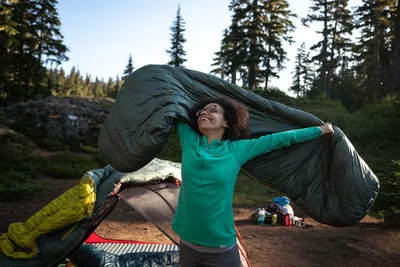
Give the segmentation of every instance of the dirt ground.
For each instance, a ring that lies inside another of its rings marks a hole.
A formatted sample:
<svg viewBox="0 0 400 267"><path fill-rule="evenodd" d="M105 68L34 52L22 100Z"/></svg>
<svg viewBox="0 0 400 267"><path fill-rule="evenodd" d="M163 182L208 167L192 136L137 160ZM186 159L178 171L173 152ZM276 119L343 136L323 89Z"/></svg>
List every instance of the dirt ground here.
<svg viewBox="0 0 400 267"><path fill-rule="evenodd" d="M360 266L364 267L371 266L400 266L400 229L381 225L376 219L367 216L358 225L342 228L336 228L320 224L307 217L305 221L313 227L306 228L260 225L255 224L248 219L255 210L248 208L235 208L235 215L236 224L245 243L252 267L287 266ZM169 241L164 235L126 204L120 201L116 208L101 224L96 231L101 237L119 239L129 239L141 241L158 241L165 242ZM42 196L29 200L22 200L11 202L0 202L0 233L5 232L9 223L23 221L52 200L77 183L77 180L54 179L44 177L40 178L50 186ZM301 211L297 211L297 215L301 215Z"/></svg>

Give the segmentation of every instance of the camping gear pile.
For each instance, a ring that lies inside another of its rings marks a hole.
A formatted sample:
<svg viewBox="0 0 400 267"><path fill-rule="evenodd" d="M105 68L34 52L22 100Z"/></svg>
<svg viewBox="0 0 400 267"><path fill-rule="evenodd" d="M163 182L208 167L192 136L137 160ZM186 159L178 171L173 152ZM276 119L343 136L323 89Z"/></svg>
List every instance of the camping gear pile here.
<svg viewBox="0 0 400 267"><path fill-rule="evenodd" d="M251 216L254 221L258 224L264 224L279 225L290 226L305 227L306 225L304 219L299 217L295 216L292 206L290 205L290 201L288 197L284 196L278 196L273 199L272 203L268 204L265 208L258 208L255 213Z"/></svg>

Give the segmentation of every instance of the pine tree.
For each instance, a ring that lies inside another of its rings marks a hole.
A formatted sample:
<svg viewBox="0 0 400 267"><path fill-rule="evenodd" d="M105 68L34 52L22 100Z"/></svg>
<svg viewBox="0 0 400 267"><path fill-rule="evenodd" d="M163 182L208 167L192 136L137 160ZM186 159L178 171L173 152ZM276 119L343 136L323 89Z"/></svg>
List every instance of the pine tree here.
<svg viewBox="0 0 400 267"><path fill-rule="evenodd" d="M107 96L107 83L103 80L105 79L101 78L100 83L101 90L102 92L100 96L103 97Z"/></svg>
<svg viewBox="0 0 400 267"><path fill-rule="evenodd" d="M15 42L12 48L9 52L12 62L12 68L13 81L8 90L8 97L7 101L11 102L36 98L37 92L35 86L40 85L43 81L43 71L44 69L39 60L34 56L34 52L36 41L36 36L34 28L35 19L33 14L35 6L35 4L27 0L16 1L10 2L11 15L10 18L15 24L15 28L17 32L15 36Z"/></svg>
<svg viewBox="0 0 400 267"><path fill-rule="evenodd" d="M333 81L334 82L335 90L331 92L333 93L333 98L340 100L342 104L346 107L348 111L353 112L361 108L364 104L364 95L360 86L357 86L357 82L355 74L353 69L349 67L348 59L344 58L340 69L337 75Z"/></svg>
<svg viewBox="0 0 400 267"><path fill-rule="evenodd" d="M312 61L319 62L318 77L318 87L322 89L326 97L330 98L332 94L331 90L333 77L340 64L340 59L350 50L350 41L349 37L352 30L352 17L348 8L348 0L313 0L313 6L311 6L306 18L302 19L303 24L307 26L313 23L318 23L322 24L322 31L318 31L316 32L322 34L322 40L310 48L312 50L319 49L319 53L312 57Z"/></svg>
<svg viewBox="0 0 400 267"><path fill-rule="evenodd" d="M94 97L94 95L93 84L91 80L91 76L87 73L84 80L84 87L86 92L85 96L88 97Z"/></svg>
<svg viewBox="0 0 400 267"><path fill-rule="evenodd" d="M301 68L303 60L302 55L298 48L298 52L296 56L295 63L295 68L293 72L292 71L293 77L293 81L291 86L289 89L289 90L294 92L297 96L300 96L300 94L302 91L302 85L301 72Z"/></svg>
<svg viewBox="0 0 400 267"><path fill-rule="evenodd" d="M287 59L287 53L283 47L284 43L292 44L294 42L291 35L295 28L292 20L297 16L290 11L288 2L285 0L270 0L264 2L263 11L265 19L264 25L266 34L264 38L267 48L267 52L264 57L263 60L265 82L265 89L268 89L268 83L271 77L279 77L278 72L284 68L284 63Z"/></svg>
<svg viewBox="0 0 400 267"><path fill-rule="evenodd" d="M264 55L267 53L263 40L265 36L263 29L263 27L265 20L263 16L263 12L261 4L258 0L253 0L248 6L249 17L246 22L248 25L248 30L246 35L248 44L248 57L246 57L245 62L247 67L248 75L247 77L248 87L251 90L256 90L259 83L261 83L263 78L260 66Z"/></svg>
<svg viewBox="0 0 400 267"><path fill-rule="evenodd" d="M73 66L70 71L70 73L66 79L63 87L63 96L70 97L74 95L74 79L76 71L76 70L75 66Z"/></svg>
<svg viewBox="0 0 400 267"><path fill-rule="evenodd" d="M395 34L395 38L393 44L392 58L393 66L393 70L391 84L391 93L395 94L400 95L400 9L398 4L395 8L395 12L394 17L396 18L394 23L395 25L394 30Z"/></svg>
<svg viewBox="0 0 400 267"><path fill-rule="evenodd" d="M46 73L47 79L47 85L46 85L48 89L51 93L52 96L56 96L57 94L56 89L57 91L57 79L58 73L57 69L50 69L48 70L47 71L47 75Z"/></svg>
<svg viewBox="0 0 400 267"><path fill-rule="evenodd" d="M213 72L231 76L231 82L236 83L236 73L239 72L241 79L248 89L254 90L258 87L260 83L264 82L267 89L270 77L278 77L278 72L284 68L284 62L286 59L286 52L283 48L284 42L293 42L290 34L294 29L292 18L296 16L289 10L289 6L286 0L273 0L269 1L251 0L231 0L229 8L232 13L232 22L229 28L224 33L221 43L220 51L216 52L213 65L217 67Z"/></svg>
<svg viewBox="0 0 400 267"><path fill-rule="evenodd" d="M80 71L77 67L77 69L73 77L72 76L73 88L73 96L82 97L86 97L87 95L87 90L86 90L83 78L81 75Z"/></svg>
<svg viewBox="0 0 400 267"><path fill-rule="evenodd" d="M31 67L28 69L24 68L25 75L22 81L24 85L31 88L29 93L30 97L39 98L48 95L50 92L43 82L46 76L45 63L54 63L58 66L63 61L67 59L66 55L67 49L63 42L63 37L60 31L61 22L60 22L56 8L57 0L30 0L20 1L24 14L22 26L26 32L23 37L25 50L24 53L29 59L25 62Z"/></svg>
<svg viewBox="0 0 400 267"><path fill-rule="evenodd" d="M94 82L93 84L93 88L92 88L94 96L95 97L103 97L104 95L102 84L102 82L97 78L99 77L96 77Z"/></svg>
<svg viewBox="0 0 400 267"><path fill-rule="evenodd" d="M16 48L16 36L18 32L16 28L17 25L15 21L12 20L12 7L9 1L0 0L0 82L0 103L8 97L9 91L12 86L13 80L13 75L15 71L14 67L12 56Z"/></svg>
<svg viewBox="0 0 400 267"><path fill-rule="evenodd" d="M241 64L244 64L244 60L241 56L240 48L240 44L241 40L237 37L239 33L235 30L235 25L233 25L228 29L224 29L223 37L221 43L220 50L214 53L216 57L213 60L212 66L216 67L210 72L213 74L220 74L222 79L229 78L232 83L236 84L237 78L237 73L239 69Z"/></svg>
<svg viewBox="0 0 400 267"><path fill-rule="evenodd" d="M295 61L295 70L291 73L293 73L293 81L292 85L289 89L297 94L297 96L306 96L307 92L311 89L312 81L313 80L311 67L309 65L310 60L309 59L309 54L306 53L305 47L305 43L302 43L300 47L297 49L297 53Z"/></svg>
<svg viewBox="0 0 400 267"><path fill-rule="evenodd" d="M320 52L312 58L315 61L320 62L319 75L319 80L322 85L322 88L326 95L328 94L327 82L328 60L328 50L329 30L328 25L331 20L332 3L327 0L313 0L314 5L310 7L310 10L305 19L302 19L302 21L305 26L309 26L310 23L323 23L322 31L317 31L317 33L322 34L323 40L319 41L318 43L311 47L311 50L320 48Z"/></svg>
<svg viewBox="0 0 400 267"><path fill-rule="evenodd" d="M232 22L229 28L228 38L226 42L231 44L230 47L225 56L225 64L229 64L229 69L231 77L231 82L236 83L238 72L244 84L247 83L246 78L247 76L245 66L247 54L247 47L246 30L245 25L241 22L243 22L247 15L247 10L240 7L242 6L246 6L248 0L232 0L230 4L229 8L233 13L232 18Z"/></svg>
<svg viewBox="0 0 400 267"><path fill-rule="evenodd" d="M180 9L180 5L178 5L178 9L177 11L175 21L174 19L173 24L170 28L171 32L171 46L170 50L166 50L166 51L170 56L170 60L167 64L176 67L183 67L184 62L188 61L185 59L186 53L183 47L183 46L186 41L184 37L185 28L185 24L184 20L181 15Z"/></svg>
<svg viewBox="0 0 400 267"><path fill-rule="evenodd" d="M124 80L122 81L126 81L126 79L133 73L134 69L132 57L130 54L129 57L127 65L123 73L122 79Z"/></svg>
<svg viewBox="0 0 400 267"><path fill-rule="evenodd" d="M236 84L238 79L236 74L240 73L242 77L243 82L246 83L247 72L244 68L247 48L246 30L243 23L246 17L246 10L242 7L248 4L248 0L232 0L229 6L229 10L233 13L232 18L232 23L228 28L224 30L219 52L215 52L216 57L213 60L212 66L217 67L211 71L215 74L221 74L221 77L225 78L225 76L229 77L232 83Z"/></svg>
<svg viewBox="0 0 400 267"><path fill-rule="evenodd" d="M390 92L390 82L392 73L391 64L391 47L394 41L395 35L393 27L394 19L393 14L390 10L394 10L395 0L363 0L363 5L357 8L356 12L357 22L356 27L361 30L361 34L359 42L354 46L356 65L357 79L360 85L365 91L365 99L372 101L377 100Z"/></svg>
<svg viewBox="0 0 400 267"><path fill-rule="evenodd" d="M63 36L60 30L61 24L56 7L58 0L30 0L35 3L34 9L35 19L35 27L34 29L37 36L37 46L35 52L40 62L47 63L54 63L58 65L62 63L62 61L69 60L65 53L69 50L67 48L63 43Z"/></svg>
<svg viewBox="0 0 400 267"><path fill-rule="evenodd" d="M301 73L303 82L303 96L307 95L309 91L314 90L315 90L314 85L315 85L316 75L314 64L310 56L310 52L305 53L305 49L304 51L303 58L303 65L301 69Z"/></svg>
<svg viewBox="0 0 400 267"><path fill-rule="evenodd" d="M348 7L348 0L337 0L334 5L333 16L333 23L332 32L330 42L330 46L329 65L327 78L328 84L328 97L332 99L335 93L333 89L334 81L340 80L338 74L338 69L342 70L348 63L348 57L350 54L352 46L352 42L350 38L353 30L353 20L351 12Z"/></svg>
<svg viewBox="0 0 400 267"><path fill-rule="evenodd" d="M5 88L0 88L1 94L1 98L8 102L38 98L50 95L52 89L48 87L52 85L47 76L49 73L44 66L48 62L54 62L58 64L67 59L65 55L67 49L63 43L63 37L60 32L60 23L56 8L57 0L23 0L13 1L9 1L1 1L0 10L0 54L1 58L0 69L0 78L4 79L8 84Z"/></svg>
<svg viewBox="0 0 400 267"><path fill-rule="evenodd" d="M262 80L262 75L260 65L262 58L266 51L263 42L263 26L262 9L258 0L232 0L230 3L229 8L232 13L232 23L229 28L228 35L224 37L219 55L225 64L230 64L229 71L232 76L232 80L236 81L236 72L239 72L240 78L247 88L254 91Z"/></svg>
<svg viewBox="0 0 400 267"><path fill-rule="evenodd" d="M223 38L221 42L220 51L214 53L216 57L212 59L214 60L211 66L217 67L212 70L211 69L211 74L220 74L221 78L222 79L226 78L224 77L230 75L230 73L228 69L226 60L226 56L229 50L229 46L232 44L229 42L229 38L228 29L225 29L223 34Z"/></svg>
<svg viewBox="0 0 400 267"><path fill-rule="evenodd" d="M105 94L106 96L110 96L111 95L113 90L115 86L113 79L110 77L107 82L105 89Z"/></svg>
<svg viewBox="0 0 400 267"><path fill-rule="evenodd" d="M122 87L122 83L118 75L117 74L114 86L112 89L111 93L110 93L109 97L114 98L116 98L118 94L121 87Z"/></svg>
<svg viewBox="0 0 400 267"><path fill-rule="evenodd" d="M37 36L35 40L33 54L38 60L40 65L44 67L48 66L59 65L64 61L69 60L65 53L69 50L67 48L63 43L63 36L60 31L61 23L56 7L58 0L31 0L31 2L35 3L33 12L35 19L32 27ZM36 94L40 94L47 95L49 89L40 84L40 77L45 77L45 73L44 68L37 68L36 78L38 78L35 83L35 87ZM75 94L79 90L75 87Z"/></svg>
<svg viewBox="0 0 400 267"><path fill-rule="evenodd" d="M64 96L64 87L67 79L66 74L63 68L61 67L59 71L57 76L57 80L56 84L57 86L56 91L56 95L59 96Z"/></svg>

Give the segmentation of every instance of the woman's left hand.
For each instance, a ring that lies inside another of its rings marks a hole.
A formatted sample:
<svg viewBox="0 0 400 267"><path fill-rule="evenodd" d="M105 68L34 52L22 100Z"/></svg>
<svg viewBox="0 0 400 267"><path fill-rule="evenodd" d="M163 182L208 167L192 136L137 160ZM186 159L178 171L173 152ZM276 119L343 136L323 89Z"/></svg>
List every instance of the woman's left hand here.
<svg viewBox="0 0 400 267"><path fill-rule="evenodd" d="M334 133L333 127L332 124L327 122L328 123L326 123L322 126L320 126L321 132L322 130L322 135L333 135Z"/></svg>

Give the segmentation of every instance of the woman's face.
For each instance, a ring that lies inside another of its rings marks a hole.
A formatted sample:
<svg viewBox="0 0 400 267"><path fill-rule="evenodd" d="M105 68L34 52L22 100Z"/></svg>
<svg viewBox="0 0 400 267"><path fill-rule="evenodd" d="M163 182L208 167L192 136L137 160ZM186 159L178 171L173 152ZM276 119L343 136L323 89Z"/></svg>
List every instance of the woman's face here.
<svg viewBox="0 0 400 267"><path fill-rule="evenodd" d="M224 110L219 104L215 103L208 103L204 108L200 110L196 113L199 131L204 134L204 132L211 130L215 131L222 130L227 127L227 122L225 119L224 114Z"/></svg>

